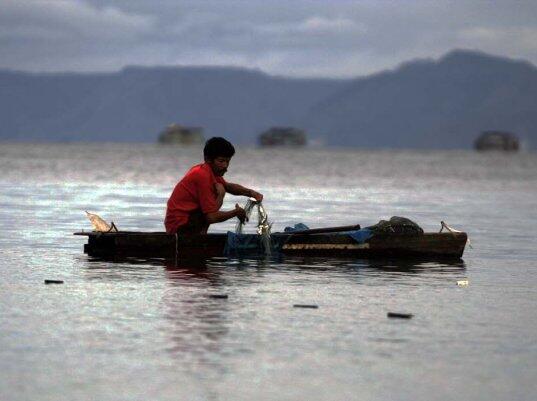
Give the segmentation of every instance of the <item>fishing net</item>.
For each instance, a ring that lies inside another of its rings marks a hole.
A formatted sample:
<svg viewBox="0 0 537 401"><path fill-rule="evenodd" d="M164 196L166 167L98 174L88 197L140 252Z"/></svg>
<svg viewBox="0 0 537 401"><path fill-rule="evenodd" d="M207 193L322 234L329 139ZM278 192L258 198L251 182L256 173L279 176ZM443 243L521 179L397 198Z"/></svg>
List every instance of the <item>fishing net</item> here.
<svg viewBox="0 0 537 401"><path fill-rule="evenodd" d="M250 198L247 202L244 208L246 216L246 219L243 221L239 221L236 226L235 234L239 236L243 234L243 230L245 225L250 219L250 218L252 212L256 207L258 216L257 232L260 237L265 253L270 256L272 247L271 236L271 228L272 224L268 222L268 215L262 203Z"/></svg>
<svg viewBox="0 0 537 401"><path fill-rule="evenodd" d="M424 232L422 228L417 224L411 220L404 217L392 216L389 221L381 220L376 224L366 228L373 232L373 234L389 234L412 235L422 235Z"/></svg>
<svg viewBox="0 0 537 401"><path fill-rule="evenodd" d="M243 229L247 222L248 222L254 207L257 203L258 202L253 199L249 198L246 203L243 209L244 209L246 217L244 221L238 221L236 225L235 232L237 235L243 234Z"/></svg>

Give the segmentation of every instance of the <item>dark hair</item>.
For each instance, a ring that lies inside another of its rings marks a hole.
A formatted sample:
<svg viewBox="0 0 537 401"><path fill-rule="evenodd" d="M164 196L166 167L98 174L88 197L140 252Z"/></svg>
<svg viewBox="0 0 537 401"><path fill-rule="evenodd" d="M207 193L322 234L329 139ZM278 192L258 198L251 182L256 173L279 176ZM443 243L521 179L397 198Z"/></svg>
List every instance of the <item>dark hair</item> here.
<svg viewBox="0 0 537 401"><path fill-rule="evenodd" d="M213 137L206 141L204 149L204 158L207 160L213 160L218 157L222 157L231 158L235 153L235 148L230 142L225 139L221 137Z"/></svg>

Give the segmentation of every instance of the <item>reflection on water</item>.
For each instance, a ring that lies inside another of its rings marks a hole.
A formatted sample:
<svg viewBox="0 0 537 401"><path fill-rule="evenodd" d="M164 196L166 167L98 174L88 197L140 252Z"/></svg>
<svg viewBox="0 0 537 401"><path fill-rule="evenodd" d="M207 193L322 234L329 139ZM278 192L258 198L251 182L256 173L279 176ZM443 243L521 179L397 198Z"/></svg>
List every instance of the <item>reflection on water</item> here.
<svg viewBox="0 0 537 401"><path fill-rule="evenodd" d="M169 322L162 331L164 335L169 336L170 344L167 351L180 357L183 361L187 359L196 364L215 364L222 349L220 340L228 333L231 320L227 299L217 299L209 296L224 285L222 278L218 275L210 273L206 269L174 267L165 271L169 284L163 292L161 301L164 317ZM196 291L200 286L204 286L204 291Z"/></svg>
<svg viewBox="0 0 537 401"><path fill-rule="evenodd" d="M312 257L306 257L275 255L268 257L262 256L256 256L233 258L224 257L171 259L155 258L125 257L89 257L86 264L89 271L109 273L112 265L127 272L132 271L139 272L152 266L165 267L167 278L188 279L205 279L209 284L221 274L229 274L229 268L239 271L248 269L263 270L287 271L291 274L296 271L304 270L321 272L326 271L337 271L341 274L347 273L350 275L359 274L374 275L379 273L383 275L390 272L403 274L441 274L454 273L459 274L465 271L466 267L464 260L457 258L446 258L439 261L432 261L427 258L375 258L367 259Z"/></svg>
<svg viewBox="0 0 537 401"><path fill-rule="evenodd" d="M260 279L270 280L270 275L288 275L290 281L307 283L314 274L315 281L328 279L370 286L386 285L388 281L395 285L433 285L439 281L453 283L465 275L465 265L462 260L446 261L442 263L408 259L383 260L379 259L367 260L285 257L274 258L229 259L225 258L175 260L128 258L117 260L103 268L103 260L91 259L85 262L88 279L118 279L118 271L123 275L121 279L162 276L167 281L160 300L163 318L169 322L160 330L169 341L166 351L183 361L199 366L208 365L216 367L221 364L222 353L226 353L226 337L237 322L236 310L229 304L237 306L237 289L243 287L253 287L269 301L277 304L280 300L270 298L282 296L281 292L261 289L259 283ZM403 343L410 340L398 338L369 336L370 341L381 343ZM322 298L331 298L340 295L327 289ZM240 347L234 351L253 354L254 349ZM256 307L254 298L246 301ZM291 307L293 302L287 301L287 308ZM227 296L213 299L212 295ZM415 276L422 276L418 283Z"/></svg>

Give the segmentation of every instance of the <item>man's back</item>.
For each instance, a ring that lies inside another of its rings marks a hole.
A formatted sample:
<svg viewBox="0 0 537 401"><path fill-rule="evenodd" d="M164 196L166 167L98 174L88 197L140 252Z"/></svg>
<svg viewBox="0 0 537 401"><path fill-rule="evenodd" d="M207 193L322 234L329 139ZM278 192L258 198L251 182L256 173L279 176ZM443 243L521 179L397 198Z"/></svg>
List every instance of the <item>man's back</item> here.
<svg viewBox="0 0 537 401"><path fill-rule="evenodd" d="M166 231L169 233L175 233L179 227L186 224L189 220L189 216L196 212L206 214L218 211L219 207L216 202L216 195L215 184L218 183L225 185L225 180L221 177L215 176L211 168L206 162L192 167L183 178L175 187L167 203L167 208L165 222Z"/></svg>

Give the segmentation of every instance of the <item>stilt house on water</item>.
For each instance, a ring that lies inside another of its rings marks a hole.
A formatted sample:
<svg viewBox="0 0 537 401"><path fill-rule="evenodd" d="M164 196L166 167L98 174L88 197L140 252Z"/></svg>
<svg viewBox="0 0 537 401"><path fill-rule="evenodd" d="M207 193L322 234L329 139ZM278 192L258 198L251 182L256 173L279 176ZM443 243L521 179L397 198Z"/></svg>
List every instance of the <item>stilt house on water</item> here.
<svg viewBox="0 0 537 401"><path fill-rule="evenodd" d="M516 135L508 132L496 131L484 131L476 140L474 146L476 150L481 151L486 151L490 150L515 152L519 150L519 140Z"/></svg>
<svg viewBox="0 0 537 401"><path fill-rule="evenodd" d="M202 144L204 141L203 128L199 127L185 127L174 123L165 128L160 134L158 138L158 143L174 144L189 145Z"/></svg>
<svg viewBox="0 0 537 401"><path fill-rule="evenodd" d="M267 146L304 146L307 144L307 140L305 132L303 130L292 127L271 127L270 129L264 132L260 135L258 139L260 146L266 147Z"/></svg>

